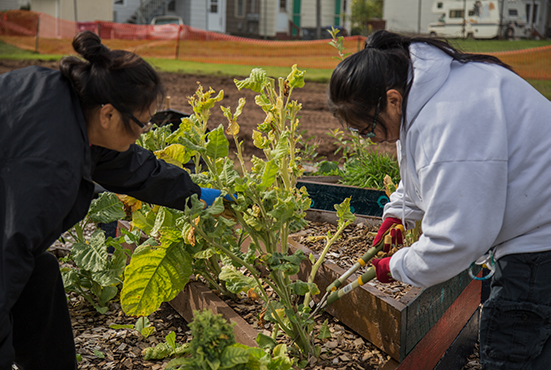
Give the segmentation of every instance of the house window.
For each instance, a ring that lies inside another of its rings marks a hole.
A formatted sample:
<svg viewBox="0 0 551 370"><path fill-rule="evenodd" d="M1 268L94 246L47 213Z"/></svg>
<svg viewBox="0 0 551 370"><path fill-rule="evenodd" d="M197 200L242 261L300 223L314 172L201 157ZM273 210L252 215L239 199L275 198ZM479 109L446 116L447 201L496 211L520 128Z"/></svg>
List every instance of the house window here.
<svg viewBox="0 0 551 370"><path fill-rule="evenodd" d="M514 17L518 17L518 10L516 9L509 9L509 16Z"/></svg>
<svg viewBox="0 0 551 370"><path fill-rule="evenodd" d="M464 11L462 10L450 10L450 14L449 18L463 18L464 16Z"/></svg>
<svg viewBox="0 0 551 370"><path fill-rule="evenodd" d="M124 0L114 0L114 5L124 5Z"/></svg>
<svg viewBox="0 0 551 370"><path fill-rule="evenodd" d="M440 9L444 8L443 7L443 3L442 2L438 2L437 4L437 8Z"/></svg>
<svg viewBox="0 0 551 370"><path fill-rule="evenodd" d="M218 13L218 0L210 0L210 13Z"/></svg>
<svg viewBox="0 0 551 370"><path fill-rule="evenodd" d="M280 3L279 8L280 6L280 11L285 12L287 7L287 1L285 0L280 0L279 3Z"/></svg>
<svg viewBox="0 0 551 370"><path fill-rule="evenodd" d="M235 3L235 17L238 18L244 18L245 16L245 0L236 0Z"/></svg>
<svg viewBox="0 0 551 370"><path fill-rule="evenodd" d="M173 1L170 1L167 7L167 10L170 11L176 11L176 4L175 0L171 0Z"/></svg>

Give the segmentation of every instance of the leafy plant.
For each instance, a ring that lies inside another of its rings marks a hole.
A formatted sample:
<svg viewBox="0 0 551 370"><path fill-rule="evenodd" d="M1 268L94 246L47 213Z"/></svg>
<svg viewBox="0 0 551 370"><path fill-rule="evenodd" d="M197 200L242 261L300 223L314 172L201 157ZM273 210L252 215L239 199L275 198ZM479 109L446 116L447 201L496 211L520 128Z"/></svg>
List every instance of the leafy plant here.
<svg viewBox="0 0 551 370"><path fill-rule="evenodd" d="M400 182L400 175L398 163L394 158L389 155L370 148L373 144L370 140L365 140L353 132L346 136L343 131L336 129L330 133L338 147L334 154L342 153L343 166L339 166L339 162L322 161L317 166L317 171L313 174L320 175L336 175L341 177L338 183L365 188L385 189L385 176L389 176L394 183Z"/></svg>
<svg viewBox="0 0 551 370"><path fill-rule="evenodd" d="M144 339L148 338L155 330L155 327L151 325L147 317L139 317L134 325L125 325L111 324L109 327L113 329L133 329L140 333Z"/></svg>
<svg viewBox="0 0 551 370"><path fill-rule="evenodd" d="M194 312L194 319L190 324L193 339L189 344L178 348L176 344L170 344L176 351L184 347L180 352L186 356L171 360L167 365L168 370L201 370L224 369L246 370L261 369L287 370L291 368L292 360L287 356L285 344L281 344L275 347L270 353L260 348L246 346L236 343L233 331L233 325L229 324L221 315L214 315L209 309L199 312Z"/></svg>
<svg viewBox="0 0 551 370"><path fill-rule="evenodd" d="M126 264L127 254L120 245L123 237L115 238L105 238L104 230L96 229L87 241L84 235L84 231L88 223L109 223L125 216L122 204L113 193L102 193L97 199L93 201L86 217L68 232L73 239L70 255L65 258L65 262L72 262L76 267L63 267L61 271L65 290L75 292L83 297L94 306L97 311L103 314L108 310L107 303L118 294L118 286L122 281L122 275ZM108 254L108 247L113 247L113 254Z"/></svg>
<svg viewBox="0 0 551 370"><path fill-rule="evenodd" d="M176 336L174 332L170 332L165 338L165 342L160 343L153 347L149 347L145 349L143 353L144 357L144 360L159 360L167 358L180 356L184 354L186 349L187 349L187 345L183 345L179 344L175 341Z"/></svg>
<svg viewBox="0 0 551 370"><path fill-rule="evenodd" d="M222 195L206 210L196 196L191 197L189 206L183 212L161 207L143 207L133 213L133 224L153 238L135 250L130 265L126 268L121 300L123 310L130 315L147 315L157 309L162 302L173 299L184 287L192 273L199 274L212 284L219 286L234 294L246 292L257 295L262 299L266 307L265 319L274 323L273 341L282 331L294 341L294 349L305 355L319 356L319 349L313 345L313 324L308 303L309 297L320 292L311 277L308 282L290 280L299 271L301 262L308 257L299 251L289 255L288 236L306 226L305 213L311 203L305 188L296 189L297 178L303 173L299 148L298 115L301 105L291 100L292 90L304 86L303 73L294 66L287 78L270 79L262 69L254 69L247 79L235 82L238 89L248 88L257 93L254 101L266 112L266 118L253 133L253 143L264 152L264 159L253 157L251 170L247 168L243 159L238 120L246 100L241 98L235 111L222 106L223 112L229 123L226 129L221 125L207 133L206 128L211 109L223 96L223 92L216 93L211 89L205 92L200 85L194 96L189 99L194 114L184 119L170 140L186 153L193 152L196 162L200 159L206 164L205 172L199 166L191 178L200 186L221 189ZM238 164L229 159L229 143L226 135L232 137L236 146ZM339 213L346 218L353 217L349 211ZM229 202L222 197L229 194L233 201Z"/></svg>

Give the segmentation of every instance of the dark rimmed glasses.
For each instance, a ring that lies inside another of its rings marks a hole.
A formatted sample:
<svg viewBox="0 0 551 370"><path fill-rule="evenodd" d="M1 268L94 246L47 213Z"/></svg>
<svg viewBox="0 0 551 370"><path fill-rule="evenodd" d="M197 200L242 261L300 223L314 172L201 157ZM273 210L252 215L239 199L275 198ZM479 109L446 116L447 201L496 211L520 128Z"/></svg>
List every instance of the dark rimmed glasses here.
<svg viewBox="0 0 551 370"><path fill-rule="evenodd" d="M143 134L151 130L153 123L150 121L144 124L138 119L133 115L127 111L119 107L114 105L111 103L112 106L127 117L129 118L141 128Z"/></svg>
<svg viewBox="0 0 551 370"><path fill-rule="evenodd" d="M374 131L377 124L377 121L380 110L381 98L383 97L379 97L374 116L373 123L371 127L371 130L369 126L361 130L356 128L350 127L348 127L349 130L358 134L360 137L365 138L370 138L368 139L375 137L375 135ZM366 131L370 129L370 131Z"/></svg>

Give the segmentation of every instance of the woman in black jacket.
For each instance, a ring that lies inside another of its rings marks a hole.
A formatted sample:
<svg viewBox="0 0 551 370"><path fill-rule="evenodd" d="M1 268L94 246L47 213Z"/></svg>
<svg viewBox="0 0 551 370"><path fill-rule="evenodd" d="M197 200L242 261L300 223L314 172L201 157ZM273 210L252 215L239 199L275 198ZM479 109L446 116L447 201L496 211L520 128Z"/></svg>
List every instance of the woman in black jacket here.
<svg viewBox="0 0 551 370"><path fill-rule="evenodd" d="M202 189L192 182L186 171L156 159L152 153L134 144L137 138L150 127L149 120L163 96L163 88L158 75L148 63L131 52L107 49L96 34L86 30L73 39L73 48L85 59L66 57L60 63L60 71L38 67L30 67L0 75L0 346L0 370L11 370L13 363L26 370L42 369L76 370L76 359L71 324L57 259L46 250L58 237L86 215L94 193L94 181L109 191L127 194L147 202L183 210L188 197L194 194L205 197L220 195L218 190Z"/></svg>

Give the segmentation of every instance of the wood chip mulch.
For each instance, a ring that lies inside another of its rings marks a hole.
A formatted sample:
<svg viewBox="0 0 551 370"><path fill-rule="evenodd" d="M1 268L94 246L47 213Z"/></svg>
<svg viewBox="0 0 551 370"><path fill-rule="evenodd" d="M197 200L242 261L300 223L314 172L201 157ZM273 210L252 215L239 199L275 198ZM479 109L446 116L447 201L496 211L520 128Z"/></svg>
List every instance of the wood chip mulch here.
<svg viewBox="0 0 551 370"><path fill-rule="evenodd" d="M109 310L103 315L99 313L84 299L71 292L68 296L68 304L72 321L76 350L80 357L79 370L163 370L170 359L150 361L143 360L143 350L165 341L165 336L172 331L176 333L176 343L185 343L191 340L191 333L185 320L167 303L162 304L159 310L148 317L150 323L155 329L149 337L145 338L135 329L114 329L109 325L135 325L137 318L125 316L117 299L113 300L109 305ZM352 330L327 313L322 313L315 318L317 329L327 320L331 338L315 340L315 344L322 348L320 359L311 359L305 370L375 370L388 361L390 357L362 338ZM251 326L268 335L271 333L271 324L261 320L262 304L244 296L234 301L226 300L226 303L245 319ZM337 249L346 245L349 250L345 254L356 252L360 255L364 253L367 245L371 245L375 230L369 229L361 225L347 228L342 239L335 243L336 254L344 255L343 251ZM475 348L462 370L479 370L478 349ZM311 235L325 235L328 230L319 225L311 225L315 229ZM63 245L58 244L52 247L60 255L68 252ZM316 247L311 244L307 247L315 251ZM374 285L385 285L374 281Z"/></svg>

